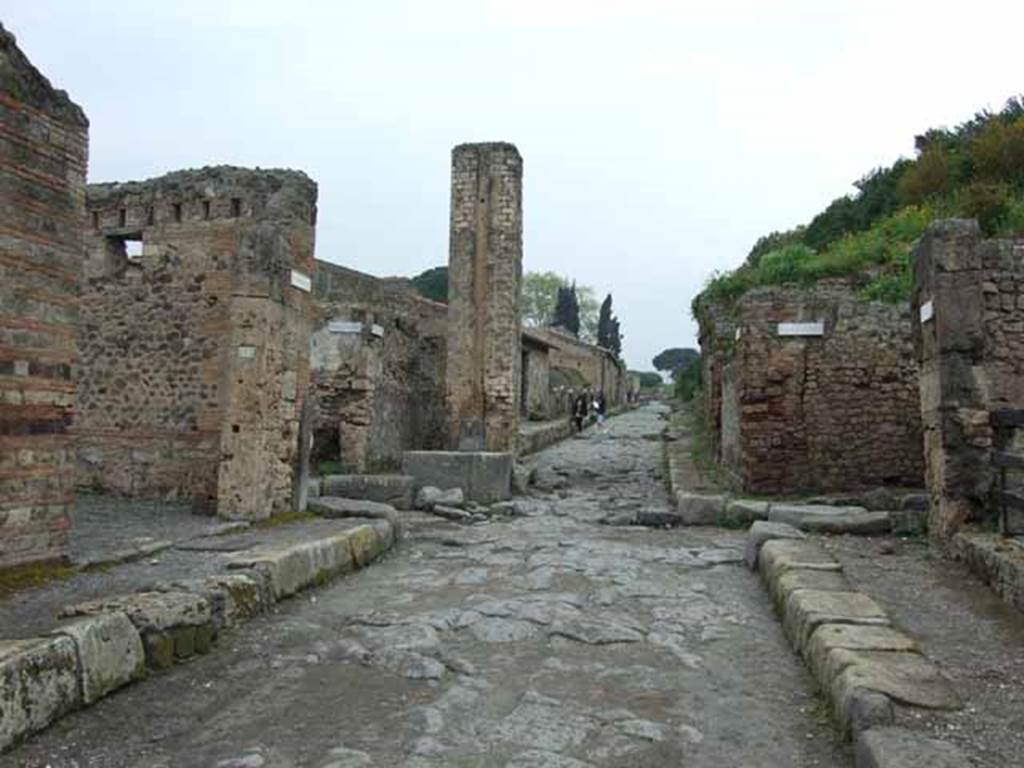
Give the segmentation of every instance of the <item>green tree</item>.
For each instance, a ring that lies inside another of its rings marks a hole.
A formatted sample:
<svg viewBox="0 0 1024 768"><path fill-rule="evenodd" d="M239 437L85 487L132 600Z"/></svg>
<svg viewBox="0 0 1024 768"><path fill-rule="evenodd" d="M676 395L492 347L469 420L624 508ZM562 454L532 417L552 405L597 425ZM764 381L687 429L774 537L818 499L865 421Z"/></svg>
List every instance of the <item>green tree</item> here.
<svg viewBox="0 0 1024 768"><path fill-rule="evenodd" d="M676 373L689 367L700 358L699 352L692 348L668 348L653 358L652 363L658 371L668 372L676 379Z"/></svg>
<svg viewBox="0 0 1024 768"><path fill-rule="evenodd" d="M597 345L610 349L612 346L612 297L609 293L600 305L597 332Z"/></svg>
<svg viewBox="0 0 1024 768"><path fill-rule="evenodd" d="M524 324L532 326L548 326L552 324L554 319L558 289L566 285L568 281L554 272L528 272L524 274L522 282L521 315Z"/></svg>
<svg viewBox="0 0 1024 768"><path fill-rule="evenodd" d="M438 302L447 303L448 299L448 266L439 266L422 272L411 279L414 288L423 296Z"/></svg>
<svg viewBox="0 0 1024 768"><path fill-rule="evenodd" d="M562 328L577 336L579 335L580 327L579 307L575 283L568 286L564 285L557 288L556 300L552 325Z"/></svg>

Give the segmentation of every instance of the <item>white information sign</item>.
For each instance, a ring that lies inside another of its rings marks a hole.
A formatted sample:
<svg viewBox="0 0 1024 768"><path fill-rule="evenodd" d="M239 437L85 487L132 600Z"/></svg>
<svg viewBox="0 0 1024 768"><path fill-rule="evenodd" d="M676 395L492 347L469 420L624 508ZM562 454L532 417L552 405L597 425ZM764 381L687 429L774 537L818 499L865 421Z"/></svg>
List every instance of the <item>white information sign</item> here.
<svg viewBox="0 0 1024 768"><path fill-rule="evenodd" d="M778 336L824 336L824 322L801 322L799 323L779 323L777 329Z"/></svg>
<svg viewBox="0 0 1024 768"><path fill-rule="evenodd" d="M253 359L256 355L256 348L253 346L243 345L238 347L238 357L241 359Z"/></svg>
<svg viewBox="0 0 1024 768"><path fill-rule="evenodd" d="M929 300L920 306L920 322L923 324L933 319L934 315L934 310L933 301Z"/></svg>
<svg viewBox="0 0 1024 768"><path fill-rule="evenodd" d="M328 325L328 330L330 333L345 334L356 334L361 333L363 327L361 322L353 321L330 321Z"/></svg>
<svg viewBox="0 0 1024 768"><path fill-rule="evenodd" d="M371 326L371 334L378 337L383 337L384 333L384 329L381 325L375 324Z"/></svg>
<svg viewBox="0 0 1024 768"><path fill-rule="evenodd" d="M305 292L310 292L312 286L310 276L300 271L292 269L291 272L291 285Z"/></svg>

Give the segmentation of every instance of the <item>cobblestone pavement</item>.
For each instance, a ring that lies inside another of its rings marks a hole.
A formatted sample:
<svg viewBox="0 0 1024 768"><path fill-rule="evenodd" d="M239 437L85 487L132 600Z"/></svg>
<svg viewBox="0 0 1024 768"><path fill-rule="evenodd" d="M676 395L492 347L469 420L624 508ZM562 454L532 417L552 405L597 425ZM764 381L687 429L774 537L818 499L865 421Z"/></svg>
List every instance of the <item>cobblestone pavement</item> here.
<svg viewBox="0 0 1024 768"><path fill-rule="evenodd" d="M543 452L533 459L548 487L566 485L520 503L521 517L469 527L412 513L409 538L386 559L349 579L281 605L279 614L253 621L210 655L139 684L61 722L0 762L1 766L129 766L133 768L303 766L318 768L554 768L687 766L693 768L848 766L850 756L837 743L802 663L790 652L759 581L739 564L743 534L712 529L649 529L599 524L611 511L668 509L662 483L661 410L651 405Z"/></svg>

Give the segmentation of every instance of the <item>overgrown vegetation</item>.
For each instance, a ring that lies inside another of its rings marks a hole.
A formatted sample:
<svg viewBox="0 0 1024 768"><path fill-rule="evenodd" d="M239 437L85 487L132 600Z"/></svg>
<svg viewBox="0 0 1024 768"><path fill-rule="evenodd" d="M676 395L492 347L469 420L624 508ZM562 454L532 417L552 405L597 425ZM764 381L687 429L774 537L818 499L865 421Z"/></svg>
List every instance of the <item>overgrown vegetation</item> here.
<svg viewBox="0 0 1024 768"><path fill-rule="evenodd" d="M1024 99L1015 96L999 113L984 111L953 129L932 129L915 139L916 158L899 160L887 168L876 169L855 183L856 193L835 200L806 225L789 231L772 233L757 240L743 265L731 272L713 274L701 294L694 301L695 313L702 301L731 301L756 286L790 283L809 284L825 278L857 276L864 299L897 302L907 300L911 286L909 256L913 245L933 219L952 217L976 218L984 234L991 236L1024 234Z"/></svg>
<svg viewBox="0 0 1024 768"><path fill-rule="evenodd" d="M440 266L427 270L410 279L412 284L420 295L438 302L448 303L448 266Z"/></svg>
<svg viewBox="0 0 1024 768"><path fill-rule="evenodd" d="M42 586L53 581L68 579L76 572L73 566L57 563L35 563L31 564L0 569L0 598L4 598L10 595L23 590Z"/></svg>

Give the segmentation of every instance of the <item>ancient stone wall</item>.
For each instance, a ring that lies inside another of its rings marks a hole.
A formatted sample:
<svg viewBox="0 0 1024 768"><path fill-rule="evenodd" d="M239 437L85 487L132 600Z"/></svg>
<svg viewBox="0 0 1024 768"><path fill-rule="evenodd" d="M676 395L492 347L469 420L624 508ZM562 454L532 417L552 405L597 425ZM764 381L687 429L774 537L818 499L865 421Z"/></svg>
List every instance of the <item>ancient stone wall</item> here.
<svg viewBox="0 0 1024 768"><path fill-rule="evenodd" d="M722 394L725 390L725 369L735 350L735 339L736 323L730 304L703 302L696 313L699 325L699 342L701 353L702 393L700 405L710 444L709 449L716 460L722 461L722 440L725 428L722 422L723 407Z"/></svg>
<svg viewBox="0 0 1024 768"><path fill-rule="evenodd" d="M16 46L15 38L0 26L0 201L0 461L0 568L38 561L66 559L73 492L73 463L68 435L74 395L75 331L78 313L78 284L82 261L82 235L89 124L83 112L61 91L56 91Z"/></svg>
<svg viewBox="0 0 1024 768"><path fill-rule="evenodd" d="M1024 409L1024 239L983 240L976 221L951 220L933 223L914 252L914 280L913 303L917 348L921 363L921 409L923 422L927 481L931 498L929 530L941 539L951 536L966 522L983 519L998 476L991 463L1000 412Z"/></svg>
<svg viewBox="0 0 1024 768"><path fill-rule="evenodd" d="M190 498L196 507L233 518L262 518L300 504L301 453L299 435L308 381L316 185L303 174L291 171L258 171L219 167L178 172L144 182L90 185L88 189L87 256L82 298L80 381L75 425L82 482L95 488L133 495Z"/></svg>
<svg viewBox="0 0 1024 768"><path fill-rule="evenodd" d="M338 461L343 472L362 473L399 468L403 451L439 449L445 447L446 435L444 370L446 354L447 306L419 296L408 280L397 278L378 278L322 261L317 263L314 293L317 309L317 321L312 344L313 379L316 405L313 462Z"/></svg>
<svg viewBox="0 0 1024 768"><path fill-rule="evenodd" d="M531 333L530 329L524 329L522 336L522 364L521 368L522 386L521 404L524 417L536 421L545 420L555 417L550 379L550 346Z"/></svg>
<svg viewBox="0 0 1024 768"><path fill-rule="evenodd" d="M555 328L530 328L528 333L550 344L549 363L551 368L575 372L585 381L587 387L595 393L604 392L609 406L618 406L625 402L629 387L628 376L624 363L618 360L607 350L579 339L568 332Z"/></svg>
<svg viewBox="0 0 1024 768"><path fill-rule="evenodd" d="M520 417L521 366L519 308L522 267L522 159L514 145L502 143L457 145L452 153L449 273L449 312L446 385L451 448L463 450L515 451Z"/></svg>
<svg viewBox="0 0 1024 768"><path fill-rule="evenodd" d="M920 485L923 473L921 426L917 409L918 381L909 308L861 300L851 286L835 280L807 288L791 286L755 289L740 297L729 311L735 324L731 346L702 335L717 352L719 369L708 382L722 387L710 397L720 408L717 424L721 460L737 482L748 492L773 493L846 490L879 485Z"/></svg>

